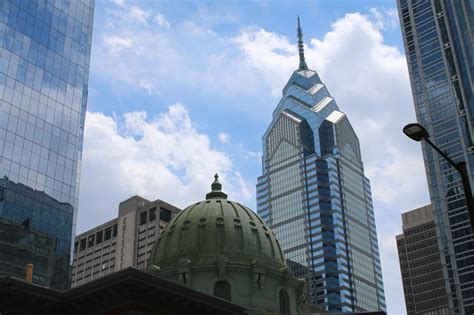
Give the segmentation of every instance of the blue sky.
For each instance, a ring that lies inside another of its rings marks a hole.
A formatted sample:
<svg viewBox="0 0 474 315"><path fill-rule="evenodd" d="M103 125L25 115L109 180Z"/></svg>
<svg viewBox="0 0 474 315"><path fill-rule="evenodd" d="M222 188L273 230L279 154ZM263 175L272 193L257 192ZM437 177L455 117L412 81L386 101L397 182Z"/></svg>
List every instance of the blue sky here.
<svg viewBox="0 0 474 315"><path fill-rule="evenodd" d="M342 111L346 113L360 139L366 174L371 181L388 309L388 314L404 314L405 310L394 235L401 232L401 213L429 203L420 147L402 136L401 128L415 118L395 1L266 1L170 1L96 0L91 61L77 232L82 232L116 216L119 202L136 194L152 200L159 198L182 207L204 198L214 173L219 172L228 196L255 209L255 185L257 176L261 175L261 138L271 119L271 115L281 96L281 90L298 64L296 41L296 15L301 17L308 66L318 72Z"/></svg>

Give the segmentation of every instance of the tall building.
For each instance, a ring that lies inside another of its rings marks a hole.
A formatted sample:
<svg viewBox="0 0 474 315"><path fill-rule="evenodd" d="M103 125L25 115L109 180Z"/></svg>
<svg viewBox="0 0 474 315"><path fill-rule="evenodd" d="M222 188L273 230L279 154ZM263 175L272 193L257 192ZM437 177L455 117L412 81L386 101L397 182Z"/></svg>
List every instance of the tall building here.
<svg viewBox="0 0 474 315"><path fill-rule="evenodd" d="M81 234L75 237L74 251L72 271L72 287L78 286L113 272L132 267L139 269L144 269L153 247L162 230L180 210L176 207L161 200L150 201L138 196L133 196L119 204L118 217Z"/></svg>
<svg viewBox="0 0 474 315"><path fill-rule="evenodd" d="M424 314L443 315L449 315L448 299L444 281L441 260L431 204L402 214L403 229L403 233L396 236L401 271L406 305L408 315Z"/></svg>
<svg viewBox="0 0 474 315"><path fill-rule="evenodd" d="M0 236L0 274L8 274L23 278L25 273L25 265L33 261L36 269L34 276L35 283L50 287L63 288L64 282L68 278L70 262L69 247L61 252L57 252L58 238L45 231L56 231L66 238L68 231L64 222L72 221L72 206L67 202L61 203L41 191L34 190L26 185L15 183L5 177L0 180L0 215L0 220L3 226ZM40 228L36 229L30 227L34 221L40 221ZM62 213L70 213L70 216L58 215ZM25 213L30 215L27 219L23 217Z"/></svg>
<svg viewBox="0 0 474 315"><path fill-rule="evenodd" d="M346 115L340 111L316 71L309 70L305 61L302 34L298 18L298 45L300 61L298 69L294 72L283 90L283 95L273 114L273 120L263 136L263 175L257 179L257 205L258 213L275 233L288 260L288 264L297 276L306 278L308 286L307 300L311 303L326 310L343 312L373 310L386 310L385 300L369 180L365 177L358 139Z"/></svg>
<svg viewBox="0 0 474 315"><path fill-rule="evenodd" d="M0 177L9 183L4 192L6 200L0 212L0 218L22 226L23 222L35 234L54 238L54 260L69 261L77 212L79 181L84 121L87 101L89 66L94 8L94 0L62 1L28 0L1 0L0 8ZM67 288L70 271L69 264L56 263L48 278L57 280L46 284L38 279L38 283L60 289ZM9 254L0 252L0 262L10 260ZM0 264L0 274L11 272L2 268L6 264ZM30 245L32 257L36 256L35 247ZM42 263L37 261L24 261L37 265Z"/></svg>
<svg viewBox="0 0 474 315"><path fill-rule="evenodd" d="M429 131L431 141L456 161L465 161L472 183L474 171L474 148L473 144L474 102L473 96L474 78L473 54L474 50L474 8L471 0L433 0L429 1L397 0L417 120L421 124ZM422 143L422 148L437 233L446 289L448 293L450 314L474 314L474 232L471 228L460 176L456 170L452 167L430 147Z"/></svg>

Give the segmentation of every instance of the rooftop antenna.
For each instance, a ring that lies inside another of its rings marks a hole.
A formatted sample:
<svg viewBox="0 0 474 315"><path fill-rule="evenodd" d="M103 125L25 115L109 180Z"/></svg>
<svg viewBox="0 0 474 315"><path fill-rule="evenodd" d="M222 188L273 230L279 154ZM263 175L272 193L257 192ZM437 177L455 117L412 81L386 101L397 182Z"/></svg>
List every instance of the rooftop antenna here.
<svg viewBox="0 0 474 315"><path fill-rule="evenodd" d="M302 35L303 35L302 32L300 24L300 19L298 14L297 19L297 31L298 41L299 61L299 66L298 70L308 70L308 67L305 61L304 52L304 47Z"/></svg>

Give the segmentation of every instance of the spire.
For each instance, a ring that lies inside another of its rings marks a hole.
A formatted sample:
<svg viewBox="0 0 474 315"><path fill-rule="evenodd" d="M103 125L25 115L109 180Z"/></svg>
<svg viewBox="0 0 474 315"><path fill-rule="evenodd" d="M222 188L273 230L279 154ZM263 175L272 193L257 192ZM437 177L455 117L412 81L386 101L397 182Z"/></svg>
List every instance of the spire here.
<svg viewBox="0 0 474 315"><path fill-rule="evenodd" d="M227 199L227 194L226 194L221 191L222 187L222 185L218 180L218 176L217 172L214 176L215 179L211 186L212 191L207 194L206 195L206 199L216 198L220 198Z"/></svg>
<svg viewBox="0 0 474 315"><path fill-rule="evenodd" d="M297 19L298 28L297 26L298 43L299 59L300 59L299 63L299 67L298 70L308 70L308 67L305 61L304 53L304 49L301 26L300 25L300 19L298 14Z"/></svg>

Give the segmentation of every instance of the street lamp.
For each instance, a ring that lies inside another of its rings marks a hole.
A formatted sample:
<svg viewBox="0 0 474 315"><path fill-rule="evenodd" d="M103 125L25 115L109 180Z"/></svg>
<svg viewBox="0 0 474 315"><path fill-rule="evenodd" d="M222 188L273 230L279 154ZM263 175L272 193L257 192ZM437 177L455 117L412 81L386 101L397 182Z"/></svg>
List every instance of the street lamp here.
<svg viewBox="0 0 474 315"><path fill-rule="evenodd" d="M465 197L470 219L472 231L474 232L474 206L472 198L472 193L470 184L469 179L466 168L466 162L462 161L457 163L450 158L433 143L429 139L429 134L425 128L421 125L417 123L413 123L406 125L403 129L404 134L413 140L419 142L422 140L426 141L430 146L434 149L452 166L459 172L462 180Z"/></svg>

